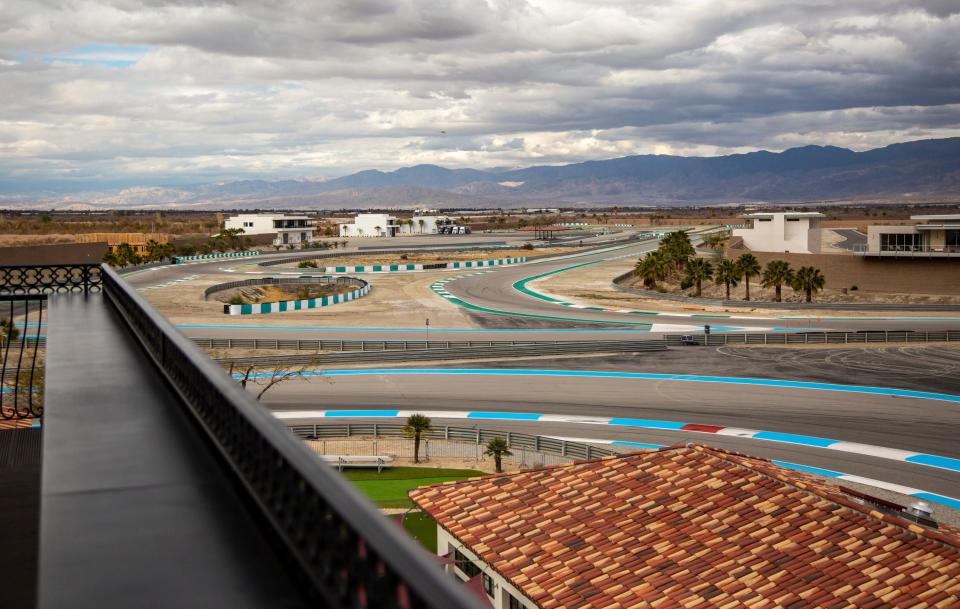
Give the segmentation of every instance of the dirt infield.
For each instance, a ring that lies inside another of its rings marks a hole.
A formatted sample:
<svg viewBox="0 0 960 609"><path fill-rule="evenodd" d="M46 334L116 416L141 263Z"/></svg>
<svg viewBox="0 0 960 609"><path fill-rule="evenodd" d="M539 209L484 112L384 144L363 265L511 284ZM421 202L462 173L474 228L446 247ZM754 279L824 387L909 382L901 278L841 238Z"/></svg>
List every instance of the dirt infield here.
<svg viewBox="0 0 960 609"><path fill-rule="evenodd" d="M295 324L344 327L399 327L422 328L428 318L431 326L449 328L472 328L477 327L461 309L434 294L429 286L439 278L461 272L459 269L446 272L391 274L378 275L371 281L372 289L367 297L329 307L254 316L258 325L284 325ZM141 293L174 324L209 324L224 323L223 304L216 301L202 301L203 289L216 284L238 279L234 274L211 274L163 288L146 291Z"/></svg>

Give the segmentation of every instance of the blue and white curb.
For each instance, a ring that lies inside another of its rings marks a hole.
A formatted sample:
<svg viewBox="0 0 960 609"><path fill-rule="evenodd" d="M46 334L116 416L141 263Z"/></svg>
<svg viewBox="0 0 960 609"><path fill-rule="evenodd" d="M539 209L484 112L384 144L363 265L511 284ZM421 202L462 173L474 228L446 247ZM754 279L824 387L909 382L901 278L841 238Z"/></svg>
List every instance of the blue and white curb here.
<svg viewBox="0 0 960 609"><path fill-rule="evenodd" d="M224 304L224 313L231 315L241 315L264 314L295 311L321 308L355 300L367 295L371 289L372 285L368 284L361 288L345 293L308 299L302 299L263 303L234 305Z"/></svg>
<svg viewBox="0 0 960 609"><path fill-rule="evenodd" d="M273 411L274 416L282 420L329 419L338 418L406 418L414 414L429 414L432 418L445 419L490 420L623 426L661 431L679 431L730 436L804 445L912 463L960 472L960 460L902 450L842 441L755 430L680 422L519 412L495 411L464 411L380 409L358 409L354 410L319 410ZM777 461L772 462L778 465L823 476L872 485L896 492L940 503L960 510L960 500L900 485L878 481L825 469ZM578 441L629 447L655 449L663 445L626 441L600 440L589 438L574 438Z"/></svg>

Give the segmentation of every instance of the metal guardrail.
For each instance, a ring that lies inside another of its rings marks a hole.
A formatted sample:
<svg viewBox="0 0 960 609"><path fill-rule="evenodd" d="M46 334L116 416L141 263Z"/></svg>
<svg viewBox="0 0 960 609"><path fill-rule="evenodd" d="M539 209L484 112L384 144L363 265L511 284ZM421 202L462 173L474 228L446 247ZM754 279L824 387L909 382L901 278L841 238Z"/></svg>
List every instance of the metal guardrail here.
<svg viewBox="0 0 960 609"><path fill-rule="evenodd" d="M747 345L770 344L774 345L813 344L850 344L895 343L951 342L960 341L960 331L877 331L843 332L819 331L821 332L773 333L729 333L674 335L663 335L666 344L673 346L692 344L684 341L684 337L692 337L697 345L708 346L716 346L740 344Z"/></svg>
<svg viewBox="0 0 960 609"><path fill-rule="evenodd" d="M494 437L504 438L511 448L520 448L572 459L587 459L622 454L611 449L585 443L523 433L484 429L472 427L438 426L422 435L423 439L444 440L457 440L471 442L482 445ZM391 437L406 437L402 430L404 424L394 423L352 422L354 423L333 423L289 425L291 432L304 439L319 439L356 436Z"/></svg>
<svg viewBox="0 0 960 609"><path fill-rule="evenodd" d="M48 295L40 293L0 296L0 420L39 418L43 413L44 368L42 359L38 361L40 335ZM0 267L1 274L4 267Z"/></svg>
<svg viewBox="0 0 960 609"><path fill-rule="evenodd" d="M194 337L190 339L199 347L210 349L271 349L325 351L411 351L416 350L525 345L552 344L565 341L478 341L474 340L460 341L368 340L330 340L308 339L246 339Z"/></svg>
<svg viewBox="0 0 960 609"><path fill-rule="evenodd" d="M222 460L270 536L299 581L306 595L327 606L341 608L378 607L391 608L480 609L479 603L448 579L404 533L390 523L337 473L319 463L311 452L178 331L109 267L102 268L106 296L140 342L145 351Z"/></svg>
<svg viewBox="0 0 960 609"><path fill-rule="evenodd" d="M477 346L458 348L434 348L403 350L377 350L361 352L346 352L340 353L219 358L216 362L223 365L260 366L293 366L354 363L361 362L445 360L512 357L614 352L645 352L664 351L668 347L661 341L592 341L588 342L564 342L541 344L513 345L486 347Z"/></svg>

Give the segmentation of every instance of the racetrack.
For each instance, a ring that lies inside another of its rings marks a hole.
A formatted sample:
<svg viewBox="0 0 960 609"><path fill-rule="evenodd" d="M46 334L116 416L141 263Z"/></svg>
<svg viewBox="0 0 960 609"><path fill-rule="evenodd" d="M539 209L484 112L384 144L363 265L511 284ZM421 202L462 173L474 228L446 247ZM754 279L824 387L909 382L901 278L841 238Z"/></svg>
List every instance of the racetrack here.
<svg viewBox="0 0 960 609"><path fill-rule="evenodd" d="M273 410L401 409L428 412L458 411L524 413L662 422L727 427L773 432L775 439L802 436L854 443L902 451L960 459L960 397L955 401L822 389L661 378L633 378L628 374L582 376L582 371L477 370L465 373L449 369L433 373L413 369L402 371L355 371L294 380L276 386L264 398ZM723 435L696 433L681 429L648 429L631 422L623 425L530 420L510 423L530 433L626 440L664 444L691 441L731 447L745 452L919 487L949 496L960 496L960 462L946 461L948 470L874 455L888 453L867 448L846 452L831 450L812 440L797 440L799 444Z"/></svg>
<svg viewBox="0 0 960 609"><path fill-rule="evenodd" d="M817 353L811 351L727 348L711 350L696 347L633 360L630 355L574 358L492 364L511 372L483 370L471 374L427 373L410 369L396 373L326 375L280 383L265 396L265 403L274 410L303 412L348 409L396 409L432 412L458 418L468 412L536 414L523 420L486 419L483 426L550 435L658 444L694 441L729 448L761 456L916 487L950 497L960 497L960 475L951 459L960 459L960 403L901 394L856 392L765 383L731 383L631 375L637 371L751 376L752 370L769 379L818 379L835 383L855 382L957 393L957 354L913 347L878 350L848 349ZM578 307L539 292L532 279L599 265L613 258L634 259L657 246L652 241L613 244L594 251L470 273L435 275L441 279L419 278L424 294L402 314L407 325L336 323L337 316L305 323L295 312L267 321L231 320L180 325L186 334L206 337L401 340L584 340L657 338L660 331L689 332L708 322L716 329L774 329L805 320L816 329L859 330L958 329L958 317L899 315L780 318L774 313L717 317L693 313L623 312ZM222 268L238 262L219 260L139 272L129 278L142 287L204 273L222 273ZM466 324L427 328L425 321L432 298L440 309L464 311ZM703 433L692 431L688 424L740 429L735 433ZM570 371L608 370L625 374L571 376ZM934 456L925 464L903 460L916 453ZM523 367L562 369L557 373L522 373ZM610 419L642 420L650 424L609 425ZM264 257L290 257L289 251ZM582 416L595 417L597 422L583 422Z"/></svg>

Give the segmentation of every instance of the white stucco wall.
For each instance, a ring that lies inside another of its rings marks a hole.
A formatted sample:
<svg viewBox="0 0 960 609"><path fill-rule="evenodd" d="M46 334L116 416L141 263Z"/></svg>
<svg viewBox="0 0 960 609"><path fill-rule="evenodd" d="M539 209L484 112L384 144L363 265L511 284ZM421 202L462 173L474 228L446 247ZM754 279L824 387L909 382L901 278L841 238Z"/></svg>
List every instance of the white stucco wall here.
<svg viewBox="0 0 960 609"><path fill-rule="evenodd" d="M310 221L304 216L289 216L281 214L242 214L225 219L224 229L242 229L244 235L272 234L276 236L273 243L277 245L299 244L313 240L313 226L289 228L274 228L274 220L301 220ZM285 240L283 234L287 235Z"/></svg>
<svg viewBox="0 0 960 609"><path fill-rule="evenodd" d="M340 235L345 237L358 236L378 237L387 236L391 227L397 224L396 218L388 214L358 214L353 223L343 224L340 225Z"/></svg>
<svg viewBox="0 0 960 609"><path fill-rule="evenodd" d="M743 239L744 244L751 250L760 252L805 253L820 252L819 217L790 217L790 214L775 213L765 217L755 217L750 219L753 223L752 228L734 229L732 235ZM811 235L815 233L814 238L811 242Z"/></svg>

